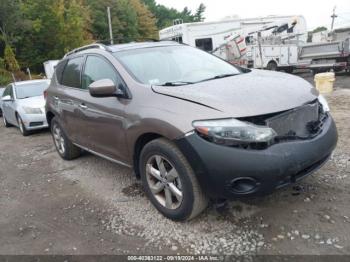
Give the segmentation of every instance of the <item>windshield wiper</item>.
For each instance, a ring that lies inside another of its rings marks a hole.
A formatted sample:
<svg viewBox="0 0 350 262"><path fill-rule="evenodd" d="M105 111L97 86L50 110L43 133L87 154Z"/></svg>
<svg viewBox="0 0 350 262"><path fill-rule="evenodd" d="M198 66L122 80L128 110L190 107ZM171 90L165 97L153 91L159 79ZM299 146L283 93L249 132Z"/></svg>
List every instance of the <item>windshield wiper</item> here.
<svg viewBox="0 0 350 262"><path fill-rule="evenodd" d="M161 85L162 86L179 86L193 84L193 82L183 81L175 81L171 82L167 82Z"/></svg>
<svg viewBox="0 0 350 262"><path fill-rule="evenodd" d="M224 78L238 75L240 74L234 73L236 74L232 73L230 74L223 74L217 75L213 77L199 81L198 80L198 84L199 82L203 82L211 80Z"/></svg>

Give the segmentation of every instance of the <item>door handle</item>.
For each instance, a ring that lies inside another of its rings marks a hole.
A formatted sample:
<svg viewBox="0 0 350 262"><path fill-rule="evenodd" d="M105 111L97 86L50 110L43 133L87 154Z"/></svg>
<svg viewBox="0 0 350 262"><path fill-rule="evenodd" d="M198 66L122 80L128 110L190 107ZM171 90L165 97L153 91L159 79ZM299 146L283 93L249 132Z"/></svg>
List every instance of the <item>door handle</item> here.
<svg viewBox="0 0 350 262"><path fill-rule="evenodd" d="M56 96L54 96L53 99L57 101L58 100L60 99Z"/></svg>
<svg viewBox="0 0 350 262"><path fill-rule="evenodd" d="M89 108L84 104L80 104L79 106L80 108L85 110L85 109Z"/></svg>

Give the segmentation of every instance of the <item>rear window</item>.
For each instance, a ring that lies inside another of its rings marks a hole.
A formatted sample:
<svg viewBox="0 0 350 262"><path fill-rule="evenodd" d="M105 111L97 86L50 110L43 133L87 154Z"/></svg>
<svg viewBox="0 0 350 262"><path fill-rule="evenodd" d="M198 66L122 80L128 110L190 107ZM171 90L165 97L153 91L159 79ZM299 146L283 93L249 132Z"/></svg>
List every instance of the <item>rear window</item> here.
<svg viewBox="0 0 350 262"><path fill-rule="evenodd" d="M61 84L67 86L76 88L80 88L81 84L80 80L81 76L81 68L83 61L83 57L78 57L70 59L69 59L64 69L62 77Z"/></svg>

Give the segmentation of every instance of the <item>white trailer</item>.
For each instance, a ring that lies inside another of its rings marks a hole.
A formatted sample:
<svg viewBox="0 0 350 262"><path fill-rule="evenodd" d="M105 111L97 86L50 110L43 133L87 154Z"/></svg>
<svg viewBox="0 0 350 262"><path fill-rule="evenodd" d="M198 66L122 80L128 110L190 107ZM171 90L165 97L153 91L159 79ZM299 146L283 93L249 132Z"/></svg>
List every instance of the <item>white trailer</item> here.
<svg viewBox="0 0 350 262"><path fill-rule="evenodd" d="M284 69L282 70L290 71L297 65L298 47L299 42L304 43L307 39L307 33L306 22L303 16L268 16L270 17L243 19L235 19L212 22L189 23L181 24L177 23L170 27L164 29L159 32L160 40L173 40L193 46L214 54L232 63L255 68L265 68L273 70ZM288 40L292 35L298 37L293 41Z"/></svg>
<svg viewBox="0 0 350 262"><path fill-rule="evenodd" d="M54 70L59 61L60 60L48 60L43 63L46 76L49 79L51 79L54 73Z"/></svg>
<svg viewBox="0 0 350 262"><path fill-rule="evenodd" d="M172 26L159 31L159 36L160 40L173 40L200 48L206 51L212 51L216 48L225 43L227 38L236 34L247 36L249 33L271 27L271 25L291 23L296 20L297 22L292 32L299 35L302 42L306 42L307 38L307 33L306 22L303 16L269 16L267 17L240 19L234 19L211 22L203 22L189 23L175 24ZM269 36L274 28L269 29L262 32L262 37ZM284 32L279 35L282 37L288 36L289 32Z"/></svg>

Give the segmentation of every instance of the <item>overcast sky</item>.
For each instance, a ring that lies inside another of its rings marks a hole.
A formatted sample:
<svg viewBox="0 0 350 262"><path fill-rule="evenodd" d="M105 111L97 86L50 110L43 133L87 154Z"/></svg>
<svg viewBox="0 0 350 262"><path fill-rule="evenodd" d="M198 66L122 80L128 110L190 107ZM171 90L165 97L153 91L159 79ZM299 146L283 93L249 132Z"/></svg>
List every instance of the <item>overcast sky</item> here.
<svg viewBox="0 0 350 262"><path fill-rule="evenodd" d="M207 9L205 13L206 21L220 20L226 16L237 15L241 18L264 16L271 15L303 15L306 19L308 29L311 30L319 26L325 26L330 29L331 21L330 16L335 5L337 7L336 12L339 16L335 21L335 28L346 26L350 26L350 0L292 0L288 1L278 0L245 0L241 1L235 0L156 0L158 3L181 10L187 5L193 12L199 5L202 1L206 5Z"/></svg>

